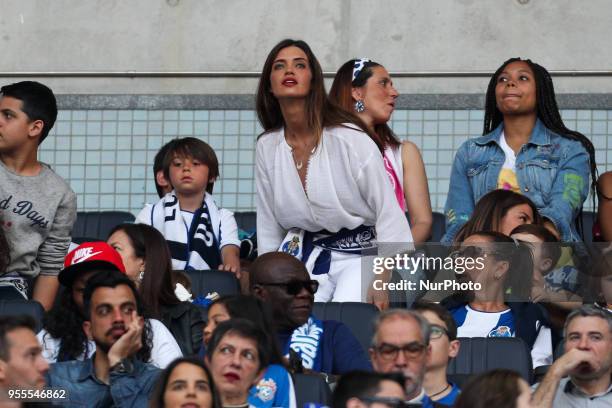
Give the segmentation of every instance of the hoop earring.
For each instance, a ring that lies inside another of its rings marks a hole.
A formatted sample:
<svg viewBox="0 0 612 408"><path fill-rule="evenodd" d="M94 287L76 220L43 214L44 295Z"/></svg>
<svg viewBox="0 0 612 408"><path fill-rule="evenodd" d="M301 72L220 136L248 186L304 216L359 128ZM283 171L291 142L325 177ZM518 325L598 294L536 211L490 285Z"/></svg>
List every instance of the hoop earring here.
<svg viewBox="0 0 612 408"><path fill-rule="evenodd" d="M363 102L363 100L357 100L354 105L354 108L357 113L361 113L365 111L365 106Z"/></svg>

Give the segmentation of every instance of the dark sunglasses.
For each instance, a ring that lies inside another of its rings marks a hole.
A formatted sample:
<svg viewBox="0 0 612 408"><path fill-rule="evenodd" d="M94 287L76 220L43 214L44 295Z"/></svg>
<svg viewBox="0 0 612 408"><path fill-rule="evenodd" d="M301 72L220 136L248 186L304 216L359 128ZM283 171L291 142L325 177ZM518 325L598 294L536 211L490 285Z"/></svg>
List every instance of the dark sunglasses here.
<svg viewBox="0 0 612 408"><path fill-rule="evenodd" d="M283 287L288 294L294 296L300 293L302 289L306 289L310 294L315 294L317 291L319 286L319 282L315 280L308 280L304 281L296 280L292 280L285 283L264 283L260 282L259 285L266 286L270 286Z"/></svg>

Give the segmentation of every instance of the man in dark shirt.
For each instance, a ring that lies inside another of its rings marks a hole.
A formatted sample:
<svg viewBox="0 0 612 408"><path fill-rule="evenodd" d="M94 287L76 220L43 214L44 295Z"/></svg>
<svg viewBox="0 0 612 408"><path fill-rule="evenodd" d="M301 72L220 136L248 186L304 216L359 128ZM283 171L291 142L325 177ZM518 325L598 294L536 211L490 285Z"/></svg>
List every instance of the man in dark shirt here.
<svg viewBox="0 0 612 408"><path fill-rule="evenodd" d="M282 252L271 252L258 257L250 269L250 286L253 294L271 305L276 326L281 350L284 355L289 355L290 349L299 355L304 368L333 375L340 375L355 369L371 370L371 366L363 349L348 327L341 322L318 320L312 313L315 293L318 287L318 282L311 279L303 263L292 256Z"/></svg>

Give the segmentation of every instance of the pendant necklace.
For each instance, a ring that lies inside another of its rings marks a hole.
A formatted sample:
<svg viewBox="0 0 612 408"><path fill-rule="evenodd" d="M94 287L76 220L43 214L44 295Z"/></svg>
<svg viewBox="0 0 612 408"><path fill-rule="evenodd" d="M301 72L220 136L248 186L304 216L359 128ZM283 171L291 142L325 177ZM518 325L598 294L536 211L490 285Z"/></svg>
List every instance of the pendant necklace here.
<svg viewBox="0 0 612 408"><path fill-rule="evenodd" d="M291 152L294 160L295 165L298 171L302 169L304 165L304 161L302 160L297 160L295 152L295 147L294 149L293 145L288 143L291 148ZM315 153L316 147L316 143L315 145L310 151L308 155L308 159L310 159L310 156Z"/></svg>
<svg viewBox="0 0 612 408"><path fill-rule="evenodd" d="M298 161L296 158L293 148L292 147L292 152L294 160L297 170L301 170L303 167L303 161ZM310 156L315 153L316 146L310 151L309 156L309 160L310 158Z"/></svg>

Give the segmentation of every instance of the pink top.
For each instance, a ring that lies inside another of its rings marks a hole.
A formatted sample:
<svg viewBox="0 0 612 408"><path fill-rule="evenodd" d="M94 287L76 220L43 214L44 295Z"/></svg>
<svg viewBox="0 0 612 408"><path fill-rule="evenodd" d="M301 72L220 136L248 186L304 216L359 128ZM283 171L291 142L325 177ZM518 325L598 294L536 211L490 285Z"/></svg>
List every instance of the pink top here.
<svg viewBox="0 0 612 408"><path fill-rule="evenodd" d="M385 169L389 178L395 194L398 203L401 209L405 212L407 208L404 194L403 190L403 186L392 164L395 157L393 157L393 152L389 149L385 149L384 156L383 158L384 162ZM388 157L390 153L392 156Z"/></svg>

